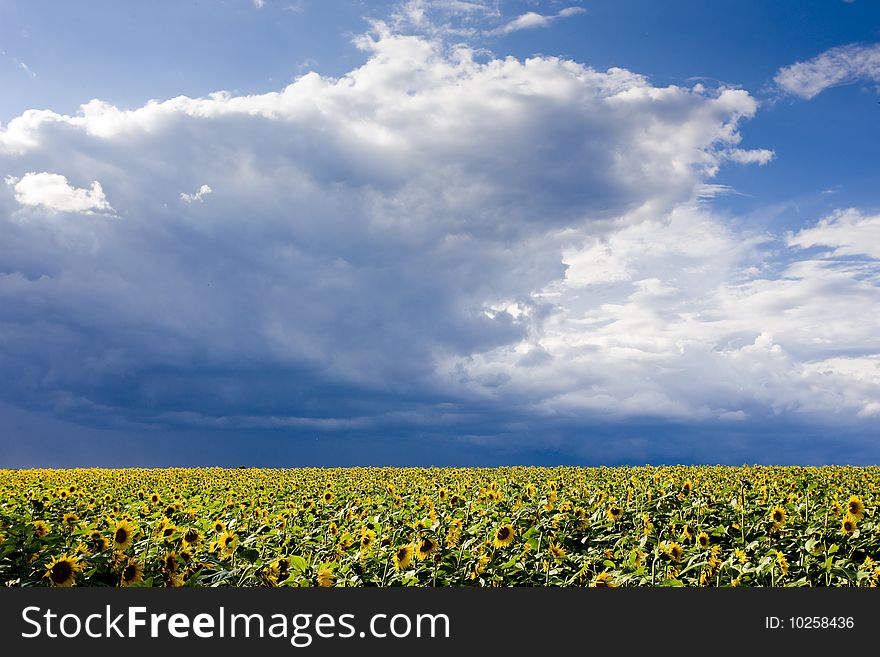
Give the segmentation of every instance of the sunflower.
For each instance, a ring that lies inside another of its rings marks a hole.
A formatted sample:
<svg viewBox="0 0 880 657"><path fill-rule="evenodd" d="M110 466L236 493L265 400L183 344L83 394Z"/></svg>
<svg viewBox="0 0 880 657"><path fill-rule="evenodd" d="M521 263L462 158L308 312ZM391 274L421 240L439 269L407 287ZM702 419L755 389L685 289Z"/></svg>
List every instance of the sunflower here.
<svg viewBox="0 0 880 657"><path fill-rule="evenodd" d="M321 498L321 499L323 503L327 504L331 503L334 499L334 494L330 491L329 490L324 492Z"/></svg>
<svg viewBox="0 0 880 657"><path fill-rule="evenodd" d="M863 502L859 496L854 495L849 498L847 505L847 514L857 521L861 520L864 516L865 506Z"/></svg>
<svg viewBox="0 0 880 657"><path fill-rule="evenodd" d="M113 544L116 549L123 551L127 549L132 544L134 535L136 531L136 527L132 523L127 520L120 520L115 526L113 534Z"/></svg>
<svg viewBox="0 0 880 657"><path fill-rule="evenodd" d="M153 492L149 497L149 501L153 504L157 504L161 501L161 497L158 492Z"/></svg>
<svg viewBox="0 0 880 657"><path fill-rule="evenodd" d="M784 508L780 506L776 506L771 512L770 517L773 527L777 529L782 527L785 523L786 519L786 512Z"/></svg>
<svg viewBox="0 0 880 657"><path fill-rule="evenodd" d="M79 520L79 516L75 513L63 513L62 522L66 527L71 529L75 528Z"/></svg>
<svg viewBox="0 0 880 657"><path fill-rule="evenodd" d="M219 538L217 542L217 546L220 553L223 558L228 558L233 554L238 544L238 538L234 533L224 532Z"/></svg>
<svg viewBox="0 0 880 657"><path fill-rule="evenodd" d="M398 548L395 552L392 557L395 568L399 571L405 569L411 564L414 552L412 545L406 545Z"/></svg>
<svg viewBox="0 0 880 657"><path fill-rule="evenodd" d="M317 582L319 587L329 587L333 586L334 581L332 571L328 568L322 568L318 573L317 578Z"/></svg>
<svg viewBox="0 0 880 657"><path fill-rule="evenodd" d="M850 535L854 533L857 528L857 521L854 517L848 516L843 519L841 525L841 529L845 534Z"/></svg>
<svg viewBox="0 0 880 657"><path fill-rule="evenodd" d="M688 525L684 525L682 536L685 542L695 539L695 533L693 529Z"/></svg>
<svg viewBox="0 0 880 657"><path fill-rule="evenodd" d="M143 576L144 570L143 565L136 561L129 561L123 569L120 578L120 585L126 587L143 581Z"/></svg>
<svg viewBox="0 0 880 657"><path fill-rule="evenodd" d="M76 558L66 555L61 555L53 559L48 565L44 576L48 578L52 586L61 587L70 587L74 585L76 572L80 570L81 566Z"/></svg>
<svg viewBox="0 0 880 657"><path fill-rule="evenodd" d="M704 549L708 547L710 540L708 535L704 532L701 532L697 535L696 540L700 547Z"/></svg>
<svg viewBox="0 0 880 657"><path fill-rule="evenodd" d="M788 575L789 571L789 563L785 556L781 551L777 551L776 556L777 560L780 570L783 575Z"/></svg>
<svg viewBox="0 0 880 657"><path fill-rule="evenodd" d="M622 509L615 505L611 505L606 512L607 516L613 521L619 520L622 515Z"/></svg>
<svg viewBox="0 0 880 657"><path fill-rule="evenodd" d="M366 552L371 548L376 538L376 532L371 529L362 528L359 542L361 551Z"/></svg>
<svg viewBox="0 0 880 657"><path fill-rule="evenodd" d="M218 534L222 534L226 532L226 524L222 521L219 520L214 522L213 527L214 532Z"/></svg>
<svg viewBox="0 0 880 657"><path fill-rule="evenodd" d="M188 528L183 534L182 539L185 545L189 546L193 546L198 544L201 540L201 536L197 529L193 528Z"/></svg>
<svg viewBox="0 0 880 657"><path fill-rule="evenodd" d="M421 560L425 559L433 553L437 548L437 542L433 539L429 537L424 537L419 543L416 550L416 557Z"/></svg>
<svg viewBox="0 0 880 657"><path fill-rule="evenodd" d="M552 557L556 560L560 560L564 558L566 554L565 550L559 543L551 542L548 548L548 550Z"/></svg>
<svg viewBox="0 0 880 657"><path fill-rule="evenodd" d="M169 520L164 516L155 528L155 532L157 536L167 540L169 538L178 531L177 527Z"/></svg>
<svg viewBox="0 0 880 657"><path fill-rule="evenodd" d="M48 524L41 520L38 520L33 523L35 534L38 537L42 538L46 536L50 532L50 528Z"/></svg>
<svg viewBox="0 0 880 657"><path fill-rule="evenodd" d="M165 572L169 574L173 574L177 571L178 563L178 557L176 553L172 551L165 554L162 560L162 568Z"/></svg>
<svg viewBox="0 0 880 657"><path fill-rule="evenodd" d="M612 588L616 586L613 582L613 576L606 571L604 571L598 574L597 574L590 585L592 587L607 587Z"/></svg>
<svg viewBox="0 0 880 657"><path fill-rule="evenodd" d="M512 544L514 537L514 531L512 525L508 524L504 524L496 529L493 539L493 545L497 548L504 548Z"/></svg>
<svg viewBox="0 0 880 657"><path fill-rule="evenodd" d="M663 550L666 555L671 559L676 562L680 560L683 554L683 548L679 543L675 542L669 542L664 546Z"/></svg>

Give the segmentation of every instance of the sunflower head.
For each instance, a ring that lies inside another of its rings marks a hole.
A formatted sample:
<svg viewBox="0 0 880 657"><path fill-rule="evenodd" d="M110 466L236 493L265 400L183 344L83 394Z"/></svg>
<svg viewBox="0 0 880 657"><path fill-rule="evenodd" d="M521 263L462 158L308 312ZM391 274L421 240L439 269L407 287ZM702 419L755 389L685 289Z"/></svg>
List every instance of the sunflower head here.
<svg viewBox="0 0 880 657"><path fill-rule="evenodd" d="M317 583L319 587L329 587L333 586L334 579L332 572L329 568L323 568L318 572L317 579Z"/></svg>
<svg viewBox="0 0 880 657"><path fill-rule="evenodd" d="M613 521L619 520L622 515L622 510L619 506L611 505L606 512L607 516Z"/></svg>
<svg viewBox="0 0 880 657"><path fill-rule="evenodd" d="M438 547L437 543L432 537L424 537L418 544L416 551L416 555L418 559L423 560L432 554Z"/></svg>
<svg viewBox="0 0 880 657"><path fill-rule="evenodd" d="M395 568L399 571L405 569L411 564L414 553L413 545L406 545L398 548L393 555L393 561Z"/></svg>
<svg viewBox="0 0 880 657"><path fill-rule="evenodd" d="M74 585L76 573L82 568L77 558L67 555L61 555L53 559L48 565L44 576L48 578L51 585L57 587L70 587Z"/></svg>
<svg viewBox="0 0 880 657"><path fill-rule="evenodd" d="M865 506L861 498L856 495L852 495L847 502L847 514L857 520L861 520L865 511Z"/></svg>
<svg viewBox="0 0 880 657"><path fill-rule="evenodd" d="M701 532L697 535L696 540L699 546L704 549L708 547L710 541L708 536L705 532Z"/></svg>
<svg viewBox="0 0 880 657"><path fill-rule="evenodd" d="M184 532L183 536L183 540L186 545L194 545L198 544L201 538L200 534L197 529L193 528L189 528Z"/></svg>
<svg viewBox="0 0 880 657"><path fill-rule="evenodd" d="M673 561L678 562L681 558L684 551L682 547L679 543L675 542L670 542L665 545L664 549L664 553Z"/></svg>
<svg viewBox="0 0 880 657"><path fill-rule="evenodd" d="M845 534L850 535L856 531L857 527L857 520L850 516L846 516L843 520L841 524L841 529Z"/></svg>
<svg viewBox="0 0 880 657"><path fill-rule="evenodd" d="M596 576L589 586L598 588L603 587L613 588L615 585L613 581L613 576L609 573L606 570L596 575Z"/></svg>
<svg viewBox="0 0 880 657"><path fill-rule="evenodd" d="M552 558L556 560L562 560L566 555L566 551L559 543L551 542L548 548L548 550Z"/></svg>
<svg viewBox="0 0 880 657"><path fill-rule="evenodd" d="M126 564L123 569L120 576L120 585L124 587L130 586L143 580L143 565L138 562L129 560Z"/></svg>
<svg viewBox="0 0 880 657"><path fill-rule="evenodd" d="M492 543L497 548L505 548L512 544L514 537L514 530L511 524L504 524L495 530Z"/></svg>
<svg viewBox="0 0 880 657"><path fill-rule="evenodd" d="M781 506L777 506L772 509L770 516L770 519L774 527L778 528L782 527L785 523L786 519L786 513L785 509Z"/></svg>
<svg viewBox="0 0 880 657"><path fill-rule="evenodd" d="M123 551L132 545L134 536L136 529L134 525L127 520L122 520L116 523L113 533L113 544L116 549Z"/></svg>

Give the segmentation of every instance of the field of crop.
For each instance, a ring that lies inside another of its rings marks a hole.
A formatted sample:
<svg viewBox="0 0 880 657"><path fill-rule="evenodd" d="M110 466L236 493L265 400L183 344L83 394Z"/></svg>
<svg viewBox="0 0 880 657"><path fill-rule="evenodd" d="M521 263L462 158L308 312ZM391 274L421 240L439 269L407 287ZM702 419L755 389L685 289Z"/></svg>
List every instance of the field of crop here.
<svg viewBox="0 0 880 657"><path fill-rule="evenodd" d="M692 586L877 586L880 575L880 525L877 513L880 468L713 467L523 468L485 469L354 468L350 469L248 469L0 470L0 583L5 586Z"/></svg>

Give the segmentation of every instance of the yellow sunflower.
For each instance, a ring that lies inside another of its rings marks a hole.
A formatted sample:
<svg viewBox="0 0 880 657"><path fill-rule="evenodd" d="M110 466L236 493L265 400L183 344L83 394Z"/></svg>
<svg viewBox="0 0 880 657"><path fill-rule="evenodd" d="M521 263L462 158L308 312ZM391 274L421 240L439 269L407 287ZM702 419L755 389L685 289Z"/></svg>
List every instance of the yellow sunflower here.
<svg viewBox="0 0 880 657"><path fill-rule="evenodd" d="M609 573L606 570L596 575L590 585L592 587L607 587L611 588L615 587L613 580L613 576Z"/></svg>
<svg viewBox="0 0 880 657"><path fill-rule="evenodd" d="M236 535L227 531L220 536L217 542L217 547L220 553L221 557L226 558L231 557L238 545L238 539Z"/></svg>
<svg viewBox="0 0 880 657"><path fill-rule="evenodd" d="M607 516L613 521L619 520L622 515L622 510L619 506L611 505L606 512Z"/></svg>
<svg viewBox="0 0 880 657"><path fill-rule="evenodd" d="M334 579L332 572L329 568L324 568L319 571L317 578L317 582L319 587L329 587L333 586Z"/></svg>
<svg viewBox="0 0 880 657"><path fill-rule="evenodd" d="M512 544L514 537L514 531L512 525L508 524L504 524L496 529L493 538L493 545L497 548L505 548Z"/></svg>
<svg viewBox="0 0 880 657"><path fill-rule="evenodd" d="M697 535L696 540L700 547L704 549L708 547L710 540L708 535L704 532L701 532Z"/></svg>
<svg viewBox="0 0 880 657"><path fill-rule="evenodd" d="M135 561L129 561L123 569L120 578L120 586L126 587L143 581L143 576L144 570L143 565Z"/></svg>
<svg viewBox="0 0 880 657"><path fill-rule="evenodd" d="M852 495L847 502L847 514L857 521L862 520L865 510L865 506L861 498L857 495Z"/></svg>
<svg viewBox="0 0 880 657"><path fill-rule="evenodd" d="M672 560L676 562L680 560L682 556L684 551L682 547L679 543L675 542L669 542L665 544L663 549L664 553Z"/></svg>
<svg viewBox="0 0 880 657"><path fill-rule="evenodd" d="M566 555L566 551L559 543L551 542L549 545L548 550L551 555L555 560L559 560L563 559Z"/></svg>
<svg viewBox="0 0 880 657"><path fill-rule="evenodd" d="M857 521L854 517L848 516L843 519L841 525L841 529L845 534L850 535L856 531L857 527Z"/></svg>
<svg viewBox="0 0 880 657"><path fill-rule="evenodd" d="M398 571L406 569L411 564L414 553L413 545L406 545L398 548L393 555L393 562L395 567Z"/></svg>
<svg viewBox="0 0 880 657"><path fill-rule="evenodd" d="M41 520L38 520L33 523L35 535L41 538L45 537L51 531L49 525L45 522Z"/></svg>
<svg viewBox="0 0 880 657"><path fill-rule="evenodd" d="M116 523L113 533L113 542L114 548L123 551L132 545L134 536L137 529L132 523L127 520L122 520Z"/></svg>
<svg viewBox="0 0 880 657"><path fill-rule="evenodd" d="M51 585L58 587L70 587L74 585L76 573L82 568L77 558L66 555L61 555L53 559L48 565L44 576L49 579Z"/></svg>
<svg viewBox="0 0 880 657"><path fill-rule="evenodd" d="M425 559L429 556L436 550L438 546L436 541L430 537L424 537L419 543L416 549L416 557L421 560Z"/></svg>
<svg viewBox="0 0 880 657"><path fill-rule="evenodd" d="M776 506L771 512L770 519L774 528L781 528L785 524L786 520L786 512L784 508L780 506Z"/></svg>

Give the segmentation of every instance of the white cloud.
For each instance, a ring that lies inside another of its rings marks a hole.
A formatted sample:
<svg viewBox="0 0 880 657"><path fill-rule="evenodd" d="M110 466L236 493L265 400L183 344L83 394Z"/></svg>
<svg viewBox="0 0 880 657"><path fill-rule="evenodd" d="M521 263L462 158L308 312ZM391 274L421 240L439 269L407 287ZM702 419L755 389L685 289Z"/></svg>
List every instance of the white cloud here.
<svg viewBox="0 0 880 657"><path fill-rule="evenodd" d="M880 82L880 44L853 44L833 48L805 62L798 62L779 70L773 80L783 92L809 100L828 88L862 81L875 83Z"/></svg>
<svg viewBox="0 0 880 657"><path fill-rule="evenodd" d="M363 427L392 420L416 424L442 399L446 422L470 421L481 403L503 409L497 416L562 417L633 414L742 420L776 412L870 415L876 391L870 363L880 351L880 310L874 265L806 257L800 247L816 242L837 249L865 242L871 222L830 220L783 243L768 236L739 234L695 198L725 191L711 183L720 166L769 161L769 150L740 151L740 127L758 108L746 90L653 86L644 76L619 68L602 71L555 57L493 59L479 64L472 49L385 31L358 40L369 61L338 79L308 73L277 92L243 96L220 92L204 98L179 97L126 111L95 99L70 116L46 110L25 112L0 130L0 168L7 171L76 171L76 180L101 180L124 222L14 222L23 201L32 215L74 205L83 212L109 208L100 185L78 190L57 174L28 174L0 190L0 365L10 382L0 394L33 406L53 404L70 414L116 414L145 424L177 417L205 423L307 424ZM43 176L37 192L17 189L28 176ZM793 261L778 271L780 250Z"/></svg>
<svg viewBox="0 0 880 657"><path fill-rule="evenodd" d="M49 211L91 214L97 211L107 211L112 210L104 194L101 184L97 181L93 181L89 189L74 188L63 175L45 172L28 172L22 178L7 177L5 183L13 188L16 201L23 206L40 207Z"/></svg>
<svg viewBox="0 0 880 657"><path fill-rule="evenodd" d="M497 34L507 34L519 30L547 27L559 19L576 15L586 12L582 7L568 7L560 11L554 15L544 15L534 12L528 12L519 16L496 29L493 32Z"/></svg>
<svg viewBox="0 0 880 657"><path fill-rule="evenodd" d="M775 155L774 151L767 149L751 149L749 150L737 148L733 148L726 151L726 156L730 159L741 164L752 164L765 165L774 159Z"/></svg>
<svg viewBox="0 0 880 657"><path fill-rule="evenodd" d="M212 188L206 184L200 186L197 192L191 194L187 193L180 193L180 199L186 203L190 203L197 202L201 203L206 196L212 193Z"/></svg>
<svg viewBox="0 0 880 657"><path fill-rule="evenodd" d="M839 257L844 256L863 255L880 260L880 215L865 215L855 208L836 211L820 221L815 227L803 230L788 236L787 243L791 246L806 248L818 246L833 247L832 256Z"/></svg>
<svg viewBox="0 0 880 657"><path fill-rule="evenodd" d="M258 9L262 9L263 8L265 4L265 0L252 0L253 2L254 7Z"/></svg>
<svg viewBox="0 0 880 657"><path fill-rule="evenodd" d="M447 364L448 376L479 395L490 377L504 382L504 394L550 416L593 413L614 417L641 414L671 417L740 419L762 413L809 413L855 418L875 415L880 389L880 263L798 258L797 251L786 254L792 261L777 275L772 275L771 261L780 257L778 240L734 233L702 207L686 204L678 206L667 220L643 221L605 236L590 238L566 253L567 274L533 296L552 299L554 305L520 342ZM876 221L851 221L842 232L835 216L787 240L794 246L876 243ZM540 348L546 357L523 370L522 355Z"/></svg>

